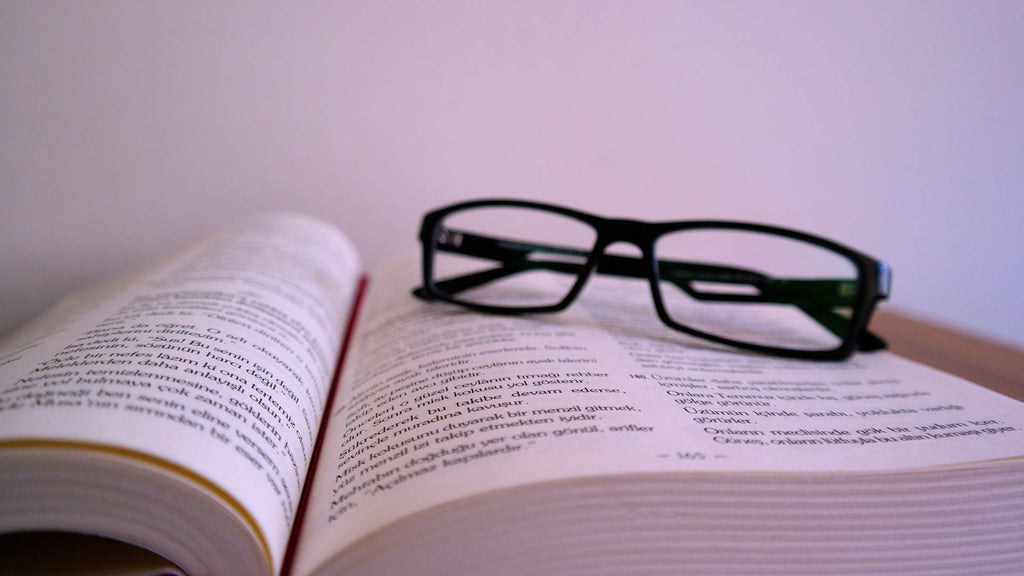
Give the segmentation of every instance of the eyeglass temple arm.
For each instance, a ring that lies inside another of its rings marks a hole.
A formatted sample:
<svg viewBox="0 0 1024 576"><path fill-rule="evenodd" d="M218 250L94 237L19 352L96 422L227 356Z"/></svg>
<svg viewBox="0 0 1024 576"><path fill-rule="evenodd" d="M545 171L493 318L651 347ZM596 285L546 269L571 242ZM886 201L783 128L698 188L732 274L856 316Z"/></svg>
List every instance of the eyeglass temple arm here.
<svg viewBox="0 0 1024 576"><path fill-rule="evenodd" d="M665 260L659 260L659 278L673 284L695 299L706 301L779 303L794 305L831 332L842 338L850 320L832 309L852 304L855 283L844 280L793 280L775 279L757 272L739 268ZM537 253L556 254L587 259L589 252L572 248L491 238L454 230L445 229L437 248L442 251L465 254L501 262L502 266L440 281L435 285L445 293L455 294L524 271L542 269L571 274L580 274L584 264L566 261L530 259L530 255ZM601 274L647 279L649 266L639 258L606 254L600 259L596 271ZM757 293L743 294L697 290L693 282L755 286ZM865 330L860 343L860 350L869 351L887 347L883 340ZM413 295L430 300L430 295L421 287L413 291Z"/></svg>
<svg viewBox="0 0 1024 576"><path fill-rule="evenodd" d="M463 254L496 261L502 263L499 267L450 278L437 282L436 287L445 293L454 294L524 271L541 269L577 275L583 270L583 263L568 261L530 259L533 253L558 254L585 260L589 255L588 251L564 247L499 239L448 229L443 229L438 244L439 251ZM599 263L597 273L628 277L647 278L647 271L640 259L605 255ZM430 299L430 295L421 287L414 290L413 294L421 298Z"/></svg>

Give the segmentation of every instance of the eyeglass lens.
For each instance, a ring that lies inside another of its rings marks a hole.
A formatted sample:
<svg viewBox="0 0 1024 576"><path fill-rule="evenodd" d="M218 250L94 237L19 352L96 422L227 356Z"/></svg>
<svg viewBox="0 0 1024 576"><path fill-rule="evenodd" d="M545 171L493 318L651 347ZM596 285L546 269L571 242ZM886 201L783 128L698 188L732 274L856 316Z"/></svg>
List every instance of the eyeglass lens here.
<svg viewBox="0 0 1024 576"><path fill-rule="evenodd" d="M849 327L848 319L856 296L858 273L855 264L845 256L811 243L763 232L709 228L688 230L662 235L654 245L659 273L659 289L665 312L672 321L703 333L739 342L795 350L831 350L840 346Z"/></svg>
<svg viewBox="0 0 1024 576"><path fill-rule="evenodd" d="M583 269L596 240L596 230L584 222L554 212L516 207L480 207L452 213L442 222L436 241L433 273L436 288L463 302L483 305L515 308L554 306L568 295Z"/></svg>

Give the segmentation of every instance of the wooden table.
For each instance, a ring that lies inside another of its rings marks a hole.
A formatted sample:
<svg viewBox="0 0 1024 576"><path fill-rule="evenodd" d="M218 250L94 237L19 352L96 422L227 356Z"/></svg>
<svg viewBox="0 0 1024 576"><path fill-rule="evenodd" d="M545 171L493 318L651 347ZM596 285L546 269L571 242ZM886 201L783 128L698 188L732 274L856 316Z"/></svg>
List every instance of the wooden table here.
<svg viewBox="0 0 1024 576"><path fill-rule="evenodd" d="M889 351L959 376L985 386L1006 395L1024 401L1024 351L995 343L900 314L886 311L879 311L872 317L871 330L889 343Z"/></svg>

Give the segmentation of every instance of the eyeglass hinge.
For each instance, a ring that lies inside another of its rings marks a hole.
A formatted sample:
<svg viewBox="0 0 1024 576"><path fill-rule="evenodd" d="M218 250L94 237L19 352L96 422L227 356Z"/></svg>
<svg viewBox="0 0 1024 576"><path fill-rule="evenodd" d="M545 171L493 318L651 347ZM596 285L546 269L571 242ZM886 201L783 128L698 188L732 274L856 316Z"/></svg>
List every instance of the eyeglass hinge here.
<svg viewBox="0 0 1024 576"><path fill-rule="evenodd" d="M885 299L889 297L891 289L891 285L892 275L891 268L886 262L878 262L878 290L879 298Z"/></svg>

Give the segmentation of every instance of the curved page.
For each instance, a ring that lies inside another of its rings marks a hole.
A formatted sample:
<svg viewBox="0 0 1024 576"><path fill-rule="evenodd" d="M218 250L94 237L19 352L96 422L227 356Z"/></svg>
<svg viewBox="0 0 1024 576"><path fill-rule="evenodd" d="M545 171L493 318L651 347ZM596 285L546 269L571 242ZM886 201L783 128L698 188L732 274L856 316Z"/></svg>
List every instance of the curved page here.
<svg viewBox="0 0 1024 576"><path fill-rule="evenodd" d="M186 470L221 493L250 522L264 552L268 571L279 568L302 490L360 266L351 244L333 229L317 221L298 216L279 215L257 219L194 248L122 286L75 300L6 342L0 355L0 454L25 447L36 449L50 445L115 448L122 454L144 454L168 468ZM0 510L15 505L0 488ZM0 531L20 528L6 524L0 511ZM157 525L161 518L140 519ZM58 514L52 528L62 528ZM166 506L185 505L167 501Z"/></svg>

